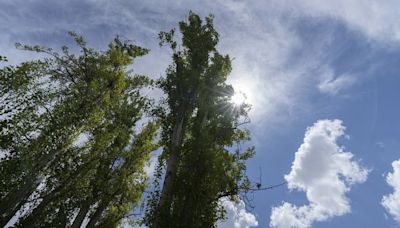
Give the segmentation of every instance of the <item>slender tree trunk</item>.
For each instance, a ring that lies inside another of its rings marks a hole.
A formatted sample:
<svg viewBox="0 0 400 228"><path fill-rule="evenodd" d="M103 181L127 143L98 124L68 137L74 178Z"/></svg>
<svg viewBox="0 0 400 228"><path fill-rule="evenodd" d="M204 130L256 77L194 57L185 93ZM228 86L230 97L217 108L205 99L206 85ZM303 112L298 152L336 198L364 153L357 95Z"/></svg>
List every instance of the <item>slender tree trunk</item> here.
<svg viewBox="0 0 400 228"><path fill-rule="evenodd" d="M38 162L35 162L25 171L30 174L25 178L25 184L19 188L14 191L12 191L7 195L0 201L0 227L5 225L13 216L25 203L28 198L36 189L41 182L40 173L60 158L60 156L55 156L59 153L62 153L64 147L74 133L80 133L78 132L74 132L74 129L79 129L83 124L83 122L77 119L66 117L68 119L64 122L74 127L65 129L65 130L70 132L70 134L64 134L67 138L52 138L56 141L61 141L62 143L58 145L58 147L43 155L38 159ZM42 138L38 140L33 144L31 149L34 148L39 148L43 146L40 142L43 138L48 136L42 136ZM85 104L83 103L75 110L85 110ZM53 129L54 126L50 126L49 129ZM77 121L80 124L76 124ZM97 97L94 102L98 99Z"/></svg>
<svg viewBox="0 0 400 228"><path fill-rule="evenodd" d="M44 208L45 210L51 202L56 200L63 196L66 192L70 191L70 188L76 183L77 179L81 178L85 175L86 175L89 170L84 167L86 166L81 166L77 171L70 175L66 181L61 185L55 189L51 192L44 196L42 200L37 207L35 207L29 215L19 223L23 226L28 226L34 224L35 219L36 220L40 218L39 217L43 212Z"/></svg>
<svg viewBox="0 0 400 228"><path fill-rule="evenodd" d="M79 210L78 214L75 218L73 224L72 223L71 228L80 228L89 210L91 205L89 200L87 200L82 206Z"/></svg>
<svg viewBox="0 0 400 228"><path fill-rule="evenodd" d="M22 178L24 179L23 185L14 190L9 192L0 202L0 220L7 219L8 217L12 218L13 214L18 211L20 207L24 205L29 196L34 193L38 186L42 181L41 177L40 172L48 167L52 161L56 160L56 152L62 148L60 145L57 149L50 152L41 156L38 160L40 162L32 162L31 166L27 168L26 173L27 171L28 175ZM38 142L31 147L34 148L42 146Z"/></svg>
<svg viewBox="0 0 400 228"><path fill-rule="evenodd" d="M39 185L41 181L42 180L35 180L35 178L32 178L21 188L16 191L10 192L0 203L0 227L4 227L8 222L15 214L27 201L30 195L36 190Z"/></svg>
<svg viewBox="0 0 400 228"><path fill-rule="evenodd" d="M180 148L183 141L184 129L184 111L182 111L178 117L178 120L173 130L170 148L169 155L167 161L167 168L160 199L159 205L156 214L155 221L152 225L153 228L160 228L165 227L166 220L170 214L170 208L172 200L173 194L173 186L176 180L179 162L180 152Z"/></svg>
<svg viewBox="0 0 400 228"><path fill-rule="evenodd" d="M65 143L52 150L41 156L38 162L32 162L33 164L25 171L29 174L23 178L25 180L22 186L6 195L0 202L0 226L5 222L6 224L10 218L11 219L16 212L23 206L30 195L34 193L34 192L42 181L40 173L44 170L48 168L53 163L58 161L62 157L56 153L59 153L65 147ZM42 146L40 143L36 143L31 147L34 148ZM59 139L64 142L69 141L66 139ZM66 136L70 138L70 135Z"/></svg>
<svg viewBox="0 0 400 228"><path fill-rule="evenodd" d="M57 197L55 194L50 194L46 196L42 199L42 200L37 207L35 207L29 215L21 221L18 223L23 227L27 226L31 226L36 223L34 222L39 219L39 217L43 211L49 204L52 201Z"/></svg>
<svg viewBox="0 0 400 228"><path fill-rule="evenodd" d="M38 171L38 167L34 167L33 169L26 171L29 172L29 176L25 177L25 183L20 187L16 190L12 191L1 200L0 205L0 216L1 214L0 223L0 227L4 220L11 219L16 212L23 206L30 195L33 194L41 182L41 179ZM52 161L51 156L47 155L41 160L42 164L41 163L40 168L45 167ZM55 155L55 153L51 153L51 155Z"/></svg>
<svg viewBox="0 0 400 228"><path fill-rule="evenodd" d="M96 210L94 214L90 217L89 223L87 224L86 228L91 228L95 227L97 223L100 219L102 214L106 208L108 204L108 202L104 202L103 200L101 201L100 201L99 205Z"/></svg>

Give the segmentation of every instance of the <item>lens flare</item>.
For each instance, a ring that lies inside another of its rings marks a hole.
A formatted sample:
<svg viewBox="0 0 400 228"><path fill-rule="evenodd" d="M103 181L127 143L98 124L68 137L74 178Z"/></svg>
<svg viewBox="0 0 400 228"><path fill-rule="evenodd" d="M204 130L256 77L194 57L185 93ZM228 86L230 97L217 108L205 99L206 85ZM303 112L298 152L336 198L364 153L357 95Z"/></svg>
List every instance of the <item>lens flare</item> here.
<svg viewBox="0 0 400 228"><path fill-rule="evenodd" d="M241 92L236 92L231 98L232 103L236 105L241 105L246 102L246 98L244 94Z"/></svg>

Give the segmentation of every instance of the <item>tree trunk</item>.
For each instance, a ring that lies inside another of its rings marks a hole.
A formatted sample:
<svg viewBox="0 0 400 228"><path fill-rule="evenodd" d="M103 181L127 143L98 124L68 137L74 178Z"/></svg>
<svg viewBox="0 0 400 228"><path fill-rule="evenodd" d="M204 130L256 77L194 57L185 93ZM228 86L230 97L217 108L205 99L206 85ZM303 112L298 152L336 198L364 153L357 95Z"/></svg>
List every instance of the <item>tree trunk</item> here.
<svg viewBox="0 0 400 228"><path fill-rule="evenodd" d="M152 225L153 228L161 228L165 227L166 221L170 214L170 208L172 200L173 194L173 186L176 180L179 162L180 152L180 148L183 141L184 129L184 112L182 111L178 118L177 124L175 125L173 130L171 142L169 154L167 161L167 168L163 185L163 188L161 193L159 205L156 212L155 221Z"/></svg>
<svg viewBox="0 0 400 228"><path fill-rule="evenodd" d="M66 143L70 140L73 133L77 134L80 132L74 132L74 129L79 129L83 125L83 121L79 121L78 119L68 119L71 117L66 117L66 125L75 127L71 128L64 129L71 133L66 135L64 131L65 138L52 138L62 142L53 150L41 156L38 160L38 162L35 162L25 171L30 174L25 178L25 184L16 190L11 192L5 197L0 202L0 227L6 225L7 223L20 208L20 207L24 205L29 196L33 193L41 182L40 173L60 158L60 155L56 157L57 153L62 153L64 147ZM33 143L32 148L39 148L43 145L39 142L44 141L48 141L42 139L49 136L43 135ZM85 110L85 104L83 103L75 110ZM48 128L50 129L58 129L53 126L55 123ZM97 97L94 101L94 105L97 99L98 101Z"/></svg>
<svg viewBox="0 0 400 228"><path fill-rule="evenodd" d="M63 196L66 192L70 191L70 188L76 183L77 179L81 178L90 170L86 169L82 165L77 171L70 175L66 181L61 185L43 197L42 201L40 202L38 206L34 208L30 214L19 223L23 226L27 226L34 223L35 220L39 219L40 214L42 214L44 209L46 209L51 202L58 199Z"/></svg>
<svg viewBox="0 0 400 228"><path fill-rule="evenodd" d="M79 211L78 215L76 216L72 225L71 224L71 228L80 228L87 214L90 209L90 203L88 199L82 206Z"/></svg>
<svg viewBox="0 0 400 228"><path fill-rule="evenodd" d="M0 205L0 226L3 224L4 220L8 220L12 218L15 213L23 206L30 195L34 193L37 188L42 181L42 180L39 176L39 172L37 171L37 167L36 167L26 172L30 172L29 177L25 177L25 183L19 188L14 191L12 191L1 200ZM44 164L39 168L46 167L51 161L46 160L51 157L47 155L42 161ZM54 153L51 154L54 155Z"/></svg>
<svg viewBox="0 0 400 228"><path fill-rule="evenodd" d="M36 190L39 185L41 181L42 180L36 180L32 178L21 188L16 191L10 192L0 203L0 227L4 227L8 222L15 214L27 201L29 197Z"/></svg>
<svg viewBox="0 0 400 228"><path fill-rule="evenodd" d="M53 150L41 156L38 162L32 162L31 166L27 168L26 173L27 171L28 175L22 179L26 180L22 186L6 195L0 202L0 227L5 222L4 226L13 216L25 203L29 196L34 193L34 192L42 181L41 172L46 169L52 164L58 161L61 157L58 151L63 151L65 144L59 145ZM33 148L42 146L40 143L36 143L32 146ZM69 140L63 139L61 141L65 142ZM38 142L42 141L39 138L37 141Z"/></svg>
<svg viewBox="0 0 400 228"><path fill-rule="evenodd" d="M39 217L42 213L44 209L48 206L50 202L56 198L56 195L54 194L50 194L46 196L45 196L38 206L34 208L30 214L25 218L20 221L19 224L23 227L27 226L31 226L35 224L35 220L36 221L41 218Z"/></svg>
<svg viewBox="0 0 400 228"><path fill-rule="evenodd" d="M87 224L86 228L92 228L96 226L96 224L100 219L102 214L106 208L108 203L103 202L105 201L100 201L99 205L96 210L94 214L90 217L89 223Z"/></svg>

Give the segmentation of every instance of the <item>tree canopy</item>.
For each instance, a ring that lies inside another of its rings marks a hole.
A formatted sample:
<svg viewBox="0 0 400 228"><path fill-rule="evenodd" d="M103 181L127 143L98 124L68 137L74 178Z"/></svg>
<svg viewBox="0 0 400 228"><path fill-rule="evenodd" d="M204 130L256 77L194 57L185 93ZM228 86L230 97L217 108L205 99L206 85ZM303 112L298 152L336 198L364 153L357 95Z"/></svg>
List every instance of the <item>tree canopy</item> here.
<svg viewBox="0 0 400 228"><path fill-rule="evenodd" d="M157 132L158 124L151 120L138 131L137 122L142 119L149 106L149 100L140 94L140 89L151 83L147 77L129 74L127 68L138 57L146 54L148 50L117 39L111 42L107 51L101 52L88 48L82 37L71 33L82 52L78 55L71 54L67 47L63 47L61 55L51 49L37 46L18 45L20 49L46 53L51 57L41 60L25 62L15 67L7 66L0 70L1 101L1 149L4 155L0 164L1 181L0 196L1 225L5 225L18 210L25 206L30 206L28 213L19 220L19 226L67 226L72 225L79 227L85 217L90 217L89 225L93 226L99 223L107 224L111 227L115 226L132 207L137 204L144 189L146 177L143 168L152 151L158 146L154 141ZM87 137L87 142L78 142Z"/></svg>
<svg viewBox="0 0 400 228"><path fill-rule="evenodd" d="M231 61L229 56L220 54L216 48L219 38L213 24L213 16L207 16L204 23L199 16L190 11L187 21L179 22L179 29L182 34L182 40L178 49L178 42L173 39L175 30L160 33L161 44L167 43L173 51L173 62L167 70L166 77L161 79L159 85L167 95L166 106L163 111L162 124L162 139L163 153L160 160L158 172L158 178L162 178L162 173L165 166L164 181L160 191L156 190L150 198L147 223L151 227L213 227L218 219L222 219L224 215L224 210L219 204L219 198L224 197L230 197L234 199L242 191L246 191L250 185L244 173L246 168L244 162L254 154L254 147L243 151L233 149L234 146L249 138L248 131L238 128L242 121L246 119L249 106L245 104L236 105L230 100L235 90L225 82L231 70Z"/></svg>
<svg viewBox="0 0 400 228"><path fill-rule="evenodd" d="M166 71L165 76L155 81L146 76L134 74L131 69L135 59L147 54L148 50L118 37L111 41L106 51L98 51L88 46L82 37L72 32L70 34L79 48L80 53L72 53L66 45L58 52L46 47L17 44L18 49L46 54L46 58L24 62L14 66L4 66L0 70L0 226L5 226L14 216L19 215L15 227L119 227L143 201L146 208L141 223L150 227L215 227L216 221L224 218L225 212L220 199L238 200L239 195L249 189L250 183L246 175L246 161L256 152L253 147L242 149L243 142L250 140L249 131L241 126L248 121L249 104L235 104L231 99L235 92L232 86L226 82L231 70L231 58L217 51L219 36L213 24L213 16L207 16L204 20L190 11L187 20L179 22L180 42L175 39L175 29L159 33L160 45L168 45L172 51L172 62ZM148 164L152 152L160 147L163 151L159 157L154 182L149 182L144 168ZM160 88L165 94L156 102L142 94L143 88ZM0 61L6 62L7 58L0 55ZM146 200L143 195L145 191L149 193Z"/></svg>

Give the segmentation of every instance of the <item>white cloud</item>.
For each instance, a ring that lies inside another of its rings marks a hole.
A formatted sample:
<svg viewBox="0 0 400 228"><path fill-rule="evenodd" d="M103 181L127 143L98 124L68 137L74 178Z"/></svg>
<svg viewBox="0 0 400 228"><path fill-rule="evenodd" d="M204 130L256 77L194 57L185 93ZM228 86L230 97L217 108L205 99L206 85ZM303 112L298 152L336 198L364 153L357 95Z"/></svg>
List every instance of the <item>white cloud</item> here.
<svg viewBox="0 0 400 228"><path fill-rule="evenodd" d="M295 9L299 13L307 16L318 17L329 17L343 22L351 29L362 32L364 34L370 39L382 42L395 42L400 41L400 26L399 22L400 12L400 2L396 0L374 1L376 0L354 0L350 1L346 0L327 1L319 0L303 0L299 1L287 0L281 4L291 5L286 9Z"/></svg>
<svg viewBox="0 0 400 228"><path fill-rule="evenodd" d="M344 135L345 128L342 124L342 120L318 120L313 126L308 128L305 134L304 141L295 154L295 159L292 165L290 173L285 176L289 189L296 189L305 192L309 203L308 205L298 206L285 202L281 206L272 208L271 220L270 225L273 227L310 227L314 221L324 221L335 216L343 215L351 211L350 204L350 200L344 195L349 191L352 184L365 182L367 178L368 171L352 160L353 156L352 152L345 152L344 147L337 145L337 140Z"/></svg>
<svg viewBox="0 0 400 228"><path fill-rule="evenodd" d="M382 205L397 222L400 223L400 160L399 160L392 162L393 172L388 174L386 178L387 183L392 187L393 187L394 191L392 194L386 195L383 198L381 202Z"/></svg>
<svg viewBox="0 0 400 228"><path fill-rule="evenodd" d="M217 227L220 228L247 228L251 227L258 226L258 222L255 216L252 214L246 211L245 207L245 203L241 200L240 199L237 203L231 201L227 199L221 199L220 202L223 206L225 209L227 213L227 219L223 221L218 221L217 223Z"/></svg>

